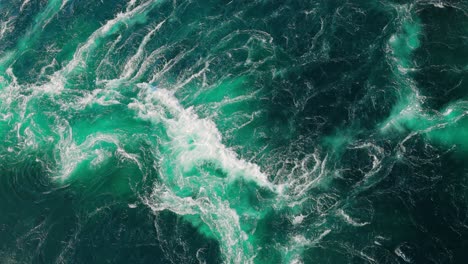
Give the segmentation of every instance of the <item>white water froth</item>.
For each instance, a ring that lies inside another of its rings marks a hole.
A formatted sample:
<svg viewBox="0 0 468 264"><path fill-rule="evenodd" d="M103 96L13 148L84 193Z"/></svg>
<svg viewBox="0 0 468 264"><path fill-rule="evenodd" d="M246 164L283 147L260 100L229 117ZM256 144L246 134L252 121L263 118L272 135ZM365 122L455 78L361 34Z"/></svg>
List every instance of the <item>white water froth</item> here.
<svg viewBox="0 0 468 264"><path fill-rule="evenodd" d="M138 48L137 53L128 60L122 73L120 77L122 79L126 79L130 77L137 69L138 64L142 59L143 54L144 56L144 50L147 44L152 38L155 33L160 29L165 22L167 20L164 20L161 22L144 37Z"/></svg>
<svg viewBox="0 0 468 264"><path fill-rule="evenodd" d="M339 209L338 212L339 215L349 224L356 227L361 227L370 224L369 222L365 222L361 223L356 221L347 214L341 209Z"/></svg>
<svg viewBox="0 0 468 264"><path fill-rule="evenodd" d="M54 179L62 182L69 180L80 164L86 161L89 161L92 168L97 168L107 160L112 157L116 157L121 161L128 161L134 163L141 169L142 167L139 158L136 154L127 153L124 149L119 139L119 135L115 133L111 134L106 134L100 133L90 134L82 143L77 144L73 137L73 132L71 127L67 122L62 120L61 122L56 124L59 138L55 148L55 163L57 164L56 169L49 169L50 172ZM103 143L107 143L107 147L100 146Z"/></svg>
<svg viewBox="0 0 468 264"><path fill-rule="evenodd" d="M230 207L228 202L223 201L221 197L204 194L205 190L200 190L199 198L186 197L184 198L180 197L164 185L156 185L149 199L144 199L144 203L148 205L153 211L157 212L165 210L169 210L181 216L187 215L189 216L198 215L201 219L214 233L221 245L221 250L226 259L226 263L251 263L248 257L252 251L252 247L248 244L247 240L248 236L240 227L240 222L238 214Z"/></svg>
<svg viewBox="0 0 468 264"><path fill-rule="evenodd" d="M100 39L105 38L117 32L119 26L124 26L129 27L138 22L138 18L135 16L141 15L145 17L147 13L155 6L158 1L147 1L123 13L116 14L116 17L108 21L101 27L92 34L88 39L85 44L80 47L74 55L72 60L61 70L60 74L66 76L78 67L86 67L86 62L87 58L92 50L98 45Z"/></svg>
<svg viewBox="0 0 468 264"><path fill-rule="evenodd" d="M144 84L140 86L143 91L139 94L143 97L141 101L137 101L129 105L130 108L138 111L138 115L143 119L150 120L154 122L163 122L166 126L168 134L172 141L171 143L177 150L177 162L185 172L189 171L195 164L199 164L202 161L214 161L227 173L230 180L242 177L249 181L253 181L260 186L265 187L271 190L276 190L275 186L270 182L265 174L261 172L260 167L257 165L238 158L236 153L231 149L227 148L222 142L222 137L216 126L211 120L198 118L192 108L184 109L170 91L163 89L157 89L153 93L149 85ZM168 117L164 112L157 108L157 104L162 105L173 117Z"/></svg>
<svg viewBox="0 0 468 264"><path fill-rule="evenodd" d="M8 33L12 32L12 31L14 28L14 18L13 16L9 16L8 19L5 20L0 22L0 40L2 40L5 34Z"/></svg>
<svg viewBox="0 0 468 264"><path fill-rule="evenodd" d="M284 251L286 255L286 259L289 259L288 263L293 264L300 264L304 263L301 256L302 256L304 250L309 247L318 243L326 236L332 231L330 229L326 229L321 233L316 238L311 240L307 238L303 235L297 235L293 236L290 242L290 245L286 247Z"/></svg>
<svg viewBox="0 0 468 264"><path fill-rule="evenodd" d="M30 3L30 0L24 0L26 1L22 1L24 2L22 3L20 8L20 12L22 12L25 7Z"/></svg>
<svg viewBox="0 0 468 264"><path fill-rule="evenodd" d="M257 165L239 158L235 152L224 145L220 133L213 122L207 119L200 119L191 108L184 108L170 91L163 89L155 89L147 84L140 84L141 91L139 95L139 99L130 104L129 108L135 110L141 119L148 120L156 125L163 124L170 142L159 142L166 146L159 157L161 164L170 159L169 169L164 167L159 170L162 183L155 184L152 194L149 198L143 198L144 202L155 212L169 210L181 216L198 216L214 235L221 245L221 250L227 263L252 263L255 254L246 234L241 227L240 217L223 194L228 184L233 181L240 178L254 182L259 186L275 191L275 187ZM221 178L208 174L191 176L190 171L203 162L215 163L228 177ZM193 193L190 197L180 193L180 189L191 189Z"/></svg>

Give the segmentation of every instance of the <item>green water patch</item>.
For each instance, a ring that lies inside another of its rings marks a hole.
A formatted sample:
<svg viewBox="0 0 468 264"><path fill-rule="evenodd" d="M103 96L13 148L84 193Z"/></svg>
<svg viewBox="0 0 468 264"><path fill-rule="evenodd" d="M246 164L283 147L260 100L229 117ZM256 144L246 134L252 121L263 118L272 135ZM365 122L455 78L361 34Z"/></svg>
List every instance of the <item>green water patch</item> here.
<svg viewBox="0 0 468 264"><path fill-rule="evenodd" d="M448 124L441 124L440 128L436 128L428 133L427 135L429 139L433 140L449 147L453 145L459 146L464 152L468 151L468 118L464 115L460 120L454 121L449 121Z"/></svg>
<svg viewBox="0 0 468 264"><path fill-rule="evenodd" d="M356 129L347 128L347 129L338 130L334 133L330 135L326 136L323 137L323 144L325 148L330 149L333 154L334 152L334 155L341 155L349 144L352 143L358 132Z"/></svg>
<svg viewBox="0 0 468 264"><path fill-rule="evenodd" d="M414 131L421 134L430 140L446 147L457 146L463 151L467 151L467 140L465 139L468 131L466 112L466 107L462 104L454 103L444 109L442 113L436 112L428 113L424 111L430 111L423 108L418 108L414 109L410 108L404 110L387 124L385 129L390 128L400 133L407 131Z"/></svg>
<svg viewBox="0 0 468 264"><path fill-rule="evenodd" d="M139 136L139 134L149 130L148 125L143 122L136 120L126 112L125 106L116 106L112 108L109 107L105 108L101 106L95 106L87 111L83 111L82 114L69 120L75 135L73 137L76 143L80 144L84 142L88 136L96 134L105 134L121 136L124 141L127 135Z"/></svg>
<svg viewBox="0 0 468 264"><path fill-rule="evenodd" d="M35 17L33 24L30 29L28 29L23 37L19 39L15 50L7 52L5 56L0 57L0 72L4 72L16 58L19 54L20 55L28 49L34 46L40 35L42 30L59 11L64 3L62 0L50 0L45 7L44 10Z"/></svg>
<svg viewBox="0 0 468 264"><path fill-rule="evenodd" d="M388 134L393 132L402 133L413 131L422 134L430 140L439 144L449 147L454 145L459 146L461 150L466 151L466 141L464 137L466 134L467 126L465 115L465 108L463 103L451 103L439 112L431 110L424 102L426 98L420 94L417 87L417 83L412 79L413 74L407 71L414 67L413 56L413 52L421 45L420 40L420 36L422 33L422 27L419 18L412 17L412 18L402 23L401 33L395 35L390 38L389 43L398 69L395 73L400 100L394 106L390 116L380 127L381 131Z"/></svg>
<svg viewBox="0 0 468 264"><path fill-rule="evenodd" d="M422 28L420 23L417 18L409 18L412 20L403 22L401 32L394 35L390 38L389 43L391 47L392 51L394 55L398 61L398 66L405 68L409 68L413 66L413 62L410 61L412 53L416 49L420 46L420 36Z"/></svg>

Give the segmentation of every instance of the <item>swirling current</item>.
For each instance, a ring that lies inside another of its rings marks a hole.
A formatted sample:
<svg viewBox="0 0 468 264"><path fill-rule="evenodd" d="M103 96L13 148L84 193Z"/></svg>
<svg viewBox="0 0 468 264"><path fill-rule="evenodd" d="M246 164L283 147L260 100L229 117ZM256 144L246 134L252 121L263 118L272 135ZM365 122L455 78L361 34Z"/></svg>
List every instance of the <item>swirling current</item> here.
<svg viewBox="0 0 468 264"><path fill-rule="evenodd" d="M0 0L0 263L383 263L466 263L468 256L468 4L467 0L251 0Z"/></svg>

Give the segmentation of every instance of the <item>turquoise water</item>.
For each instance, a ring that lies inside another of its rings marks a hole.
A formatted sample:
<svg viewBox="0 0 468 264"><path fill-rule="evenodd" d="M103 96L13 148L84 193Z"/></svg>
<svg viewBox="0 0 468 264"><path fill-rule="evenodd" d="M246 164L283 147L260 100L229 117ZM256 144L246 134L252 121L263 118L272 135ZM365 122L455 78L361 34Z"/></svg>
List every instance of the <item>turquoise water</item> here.
<svg viewBox="0 0 468 264"><path fill-rule="evenodd" d="M468 126L468 1L421 0L233 1L204 0L196 1L142 0L119 1L49 0L0 0L0 241L0 263L464 263L468 257Z"/></svg>

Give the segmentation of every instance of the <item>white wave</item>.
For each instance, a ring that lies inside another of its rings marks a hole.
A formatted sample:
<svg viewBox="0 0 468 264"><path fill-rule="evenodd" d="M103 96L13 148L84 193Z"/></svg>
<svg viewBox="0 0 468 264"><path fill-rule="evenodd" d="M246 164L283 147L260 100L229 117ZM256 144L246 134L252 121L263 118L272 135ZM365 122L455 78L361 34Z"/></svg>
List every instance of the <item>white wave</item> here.
<svg viewBox="0 0 468 264"><path fill-rule="evenodd" d="M204 74L208 69L210 64L209 65L209 61L205 61L207 62L204 62L204 67L199 71L193 74L192 74L187 78L183 79L180 81L175 85L175 89L178 89L183 87L189 83L196 78L198 78ZM191 72L190 70L187 72Z"/></svg>
<svg viewBox="0 0 468 264"><path fill-rule="evenodd" d="M158 71L157 69L153 74L153 76L151 80L150 79L150 83L153 83L157 81L173 67L184 57L195 49L195 47L191 49L190 50L181 52L173 58L164 64L163 68L160 70ZM187 70L187 72L190 72L190 70ZM176 85L179 86L180 88L180 85Z"/></svg>
<svg viewBox="0 0 468 264"><path fill-rule="evenodd" d="M72 108L76 110L80 110L84 109L89 106L95 104L103 106L117 105L121 103L119 99L123 97L118 91L106 89L95 89L90 92L85 91L83 95L76 100L67 104L64 108Z"/></svg>
<svg viewBox="0 0 468 264"><path fill-rule="evenodd" d="M364 223L357 222L353 219L347 214L343 211L345 210L340 209L338 212L341 217L349 224L356 227L361 227L370 224L369 222L362 222Z"/></svg>
<svg viewBox="0 0 468 264"><path fill-rule="evenodd" d="M385 156L383 148L374 144L370 143L365 143L358 145L349 147L352 149L369 149L368 154L372 159L372 168L367 172L366 172L363 180L368 180L366 179L376 174L381 170L382 166L381 162Z"/></svg>
<svg viewBox="0 0 468 264"><path fill-rule="evenodd" d="M15 17L13 16L9 16L7 20L3 21L0 22L0 40L3 39L3 38L6 33L11 33L14 28L14 21Z"/></svg>
<svg viewBox="0 0 468 264"><path fill-rule="evenodd" d="M76 170L80 164L86 161L90 162L91 168L97 168L107 160L112 157L116 157L122 161L129 161L136 164L141 170L142 166L139 160L139 156L135 154L127 153L122 146L118 134L106 134L100 133L90 134L82 143L77 144L73 138L73 131L67 121L62 120L62 121L56 124L57 132L60 137L55 148L55 156L56 170L51 170L52 178L53 178L62 182L67 181ZM98 145L102 143L110 143L112 147L103 147Z"/></svg>
<svg viewBox="0 0 468 264"><path fill-rule="evenodd" d="M123 13L116 14L116 17L108 21L101 27L94 32L88 39L85 44L80 47L75 53L72 60L61 70L61 74L66 76L78 67L86 67L86 60L92 50L94 50L98 44L100 39L108 37L118 31L120 26L126 26L128 27L134 24L139 22L141 18L145 18L148 11L149 12L160 1L147 1Z"/></svg>
<svg viewBox="0 0 468 264"><path fill-rule="evenodd" d="M138 69L137 73L135 75L131 80L132 81L137 81L148 69L150 67L153 65L158 57L159 56L168 49L168 46L166 45L162 45L162 46L158 48L151 52L151 54L145 58Z"/></svg>
<svg viewBox="0 0 468 264"><path fill-rule="evenodd" d="M116 146L119 146L119 142L115 135L103 134L89 135L83 143L77 145L73 139L72 129L66 121L64 124L58 126L58 130L60 137L56 147L56 162L58 165L58 171L53 174L57 175L54 178L64 181L70 177L80 163L89 160L93 166L97 166L111 156L111 152L101 149L94 149L97 143L104 142L112 143Z"/></svg>
<svg viewBox="0 0 468 264"><path fill-rule="evenodd" d="M167 20L164 20L161 22L145 36L139 46L137 51L135 55L130 58L125 65L124 69L120 76L120 79L126 79L130 77L136 70L136 68L141 60L144 53L144 50L147 44L151 39L156 32L160 29L165 22Z"/></svg>
<svg viewBox="0 0 468 264"><path fill-rule="evenodd" d="M318 186L327 174L329 172L326 168L328 156L327 154L323 159L320 159L320 155L318 151L315 152L305 157L305 158L299 161L294 161L294 167L291 169L285 168L281 168L278 173L286 175L286 179L282 181L284 181L285 186L288 190L288 195L287 199L299 200L303 198L308 191L314 187ZM308 165L311 161L312 159L314 164L312 169L308 169Z"/></svg>
<svg viewBox="0 0 468 264"><path fill-rule="evenodd" d="M248 180L256 182L260 186L265 187L271 190L275 190L275 186L269 181L266 175L262 173L258 165L246 161L238 158L236 153L222 144L222 137L216 126L211 120L198 118L192 108L184 109L170 91L163 89L157 89L153 92L149 85L143 84L141 94L142 102L137 101L129 105L130 108L138 111L138 114L141 118L155 122L163 122L166 126L168 135L171 139L171 145L177 149L177 162L184 171L188 171L201 161L209 161L216 162L228 176L230 180L242 177ZM172 118L167 116L158 106L163 106L170 114Z"/></svg>
<svg viewBox="0 0 468 264"><path fill-rule="evenodd" d="M412 261L412 259L408 256L401 250L401 246L398 246L394 251L395 254L403 260L408 263L411 263Z"/></svg>
<svg viewBox="0 0 468 264"><path fill-rule="evenodd" d="M305 216L301 214L297 216L294 216L293 221L292 219L292 224L294 225L298 225L301 224L306 216Z"/></svg>
<svg viewBox="0 0 468 264"><path fill-rule="evenodd" d="M168 138L159 140L158 144L163 147L159 155L160 164L159 171L160 182L155 184L152 194L149 198L143 198L144 202L155 212L169 210L177 214L190 216L197 215L213 234L220 244L220 249L227 263L252 263L255 253L248 239L248 235L241 227L241 219L236 210L232 208L228 199L224 195L227 185L234 180L240 178L255 182L259 186L275 191L277 187L269 182L267 177L256 164L251 163L239 158L235 152L222 144L221 135L212 121L207 119L200 119L194 112L192 108L184 108L170 91L158 88L154 92L152 87L147 84L140 84L141 91L139 95L139 99L130 104L129 108L135 110L141 119L148 120L157 125L164 124ZM205 161L217 165L228 177L222 178L208 173L195 176L191 176L190 172ZM180 192L180 190L189 190L193 194L189 195ZM260 215L253 214L254 219Z"/></svg>
<svg viewBox="0 0 468 264"><path fill-rule="evenodd" d="M321 233L316 238L311 240L307 238L301 234L293 235L290 241L289 245L285 246L283 250L284 254L283 258L286 261L282 263L299 264L304 263L301 257L305 249L314 245L320 242L324 237L328 235L331 231L330 229L326 229Z"/></svg>
<svg viewBox="0 0 468 264"><path fill-rule="evenodd" d="M22 12L23 10L26 6L27 5L30 3L30 0L24 0L22 4L21 3L20 12Z"/></svg>
<svg viewBox="0 0 468 264"><path fill-rule="evenodd" d="M117 68L116 67L109 59L110 56L113 56L112 52L113 52L116 46L122 39L122 35L118 35L118 36L107 49L107 51L104 57L100 62L96 70L96 72L100 77L100 73L105 71L102 70L102 68L106 66L110 67L115 70ZM107 80L100 80L98 76L96 82L98 84L107 82L105 81Z"/></svg>
<svg viewBox="0 0 468 264"><path fill-rule="evenodd" d="M145 200L144 203L156 212L165 210L169 210L181 216L188 215L198 215L214 234L221 245L220 249L225 257L225 263L253 263L249 257L252 253L253 248L247 241L248 236L240 227L240 221L236 211L230 208L228 203L224 201L219 197L211 195L209 197L200 193L199 198L195 199L191 197L180 197L163 185L156 185L150 198ZM204 189L199 191L203 193Z"/></svg>

